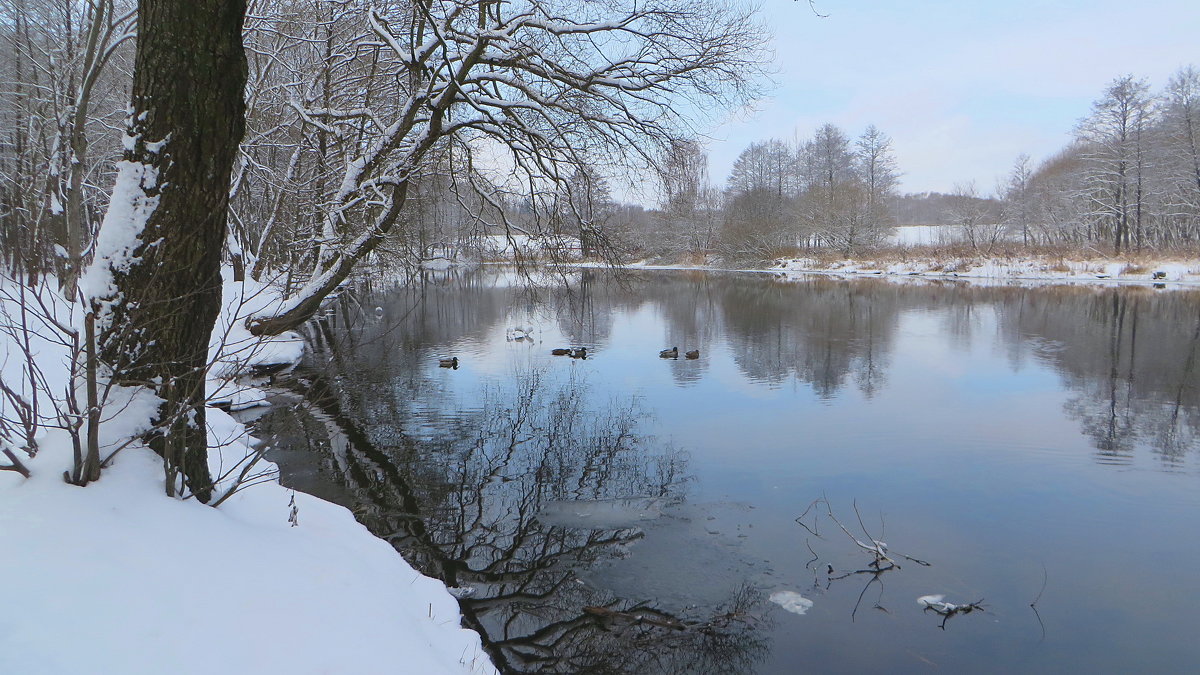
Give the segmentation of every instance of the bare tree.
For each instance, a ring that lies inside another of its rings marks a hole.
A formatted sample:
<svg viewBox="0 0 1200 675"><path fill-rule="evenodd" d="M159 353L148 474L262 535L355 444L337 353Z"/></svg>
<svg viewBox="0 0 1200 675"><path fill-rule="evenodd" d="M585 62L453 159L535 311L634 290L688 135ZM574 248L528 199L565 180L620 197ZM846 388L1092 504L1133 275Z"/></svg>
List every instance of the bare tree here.
<svg viewBox="0 0 1200 675"><path fill-rule="evenodd" d="M964 239L976 250L988 250L1003 237L1003 225L1000 218L989 207L989 202L980 196L975 183L971 182L955 184L947 217L962 230Z"/></svg>
<svg viewBox="0 0 1200 675"><path fill-rule="evenodd" d="M653 165L666 145L685 134L690 116L698 110L736 104L754 95L763 63L764 32L753 22L751 11L713 0L590 3L571 0L527 0L513 4L454 0L393 5L329 4L330 42L310 44L320 65L314 74L280 87L280 134L293 138L313 134L328 141L325 175L315 249L302 275L308 281L276 313L254 317L250 325L255 334L276 334L303 321L401 221L412 184L438 152L451 151L462 157L457 189L475 191L483 201L499 206L505 189L536 193L569 180L580 168L609 164ZM294 20L281 18L282 28L293 29ZM520 226L502 216L507 231Z"/></svg>
<svg viewBox="0 0 1200 675"><path fill-rule="evenodd" d="M659 167L659 179L662 189L660 249L675 251L705 252L713 246L715 220L709 202L713 190L709 184L707 168L707 156L696 140L678 140L671 143Z"/></svg>
<svg viewBox="0 0 1200 675"><path fill-rule="evenodd" d="M861 182L855 171L855 158L849 137L837 126L825 123L804 146L806 176L804 180L806 187L802 211L804 219L825 241L849 253L861 242L863 226L863 206L866 201Z"/></svg>
<svg viewBox="0 0 1200 675"><path fill-rule="evenodd" d="M796 195L795 150L783 141L773 139L760 143L753 143L742 151L735 162L727 183L725 218L722 229L722 243L724 254L729 257L748 259L766 259L779 254L783 248L795 245L789 214L789 203Z"/></svg>
<svg viewBox="0 0 1200 675"><path fill-rule="evenodd" d="M1022 244L1028 248L1030 241L1030 227L1032 215L1032 203L1031 180L1033 173L1030 157L1022 153L1016 159L1002 191L1003 196L1006 206L1005 215L1010 227L1020 232Z"/></svg>
<svg viewBox="0 0 1200 675"><path fill-rule="evenodd" d="M123 112L129 77L127 66L132 53L133 9L129 0L12 0L0 4L0 98L0 124L5 130L0 138L0 240L9 269L19 266L30 272L54 271L66 288L72 284L92 235L96 214L102 210L107 194L99 178L111 168L110 162L119 152L118 137L110 133L112 124Z"/></svg>
<svg viewBox="0 0 1200 675"><path fill-rule="evenodd" d="M855 158L857 172L862 183L865 195L865 212L863 222L868 243L878 244L893 223L888 207L899 182L899 173L893 151L891 138L878 129L873 125L869 125L856 143Z"/></svg>
<svg viewBox="0 0 1200 675"><path fill-rule="evenodd" d="M1153 115L1148 83L1129 75L1115 79L1106 90L1103 97L1094 103L1092 114L1081 123L1077 131L1078 136L1088 144L1085 152L1087 177L1086 187L1092 204L1091 214L1110 233L1116 253L1141 245L1145 168L1145 133Z"/></svg>
<svg viewBox="0 0 1200 675"><path fill-rule="evenodd" d="M1190 66L1182 69L1171 78L1167 88L1163 110L1163 168L1166 196L1163 202L1163 218L1173 225L1168 241L1200 241L1200 71Z"/></svg>

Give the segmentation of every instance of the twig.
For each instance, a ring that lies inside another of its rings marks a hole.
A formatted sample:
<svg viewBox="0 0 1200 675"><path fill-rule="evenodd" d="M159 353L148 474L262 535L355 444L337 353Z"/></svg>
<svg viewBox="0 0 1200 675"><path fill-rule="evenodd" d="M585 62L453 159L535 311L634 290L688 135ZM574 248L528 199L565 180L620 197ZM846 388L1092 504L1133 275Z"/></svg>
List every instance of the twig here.
<svg viewBox="0 0 1200 675"><path fill-rule="evenodd" d="M1044 623L1036 606L1042 596L1047 585L1048 577L1048 573L1043 562L1043 582L1042 586L1034 600L1029 605L1038 621L1041 631L1041 637L1039 643L1045 640L1046 634L1046 628Z"/></svg>
<svg viewBox="0 0 1200 675"><path fill-rule="evenodd" d="M818 555L812 548L809 539L806 538L805 542L806 546L810 552L813 556L813 558L805 563L805 569L809 569L811 564L820 560Z"/></svg>
<svg viewBox="0 0 1200 675"><path fill-rule="evenodd" d="M1048 577L1048 573L1043 562L1043 583L1040 590L1035 598L1030 604L1030 606L1036 608L1036 605L1040 600L1045 589L1047 585Z"/></svg>
<svg viewBox="0 0 1200 675"><path fill-rule="evenodd" d="M5 448L1 451L10 461L12 465L0 465L0 471L14 471L21 474L26 479L30 478L30 473L17 456L9 448Z"/></svg>

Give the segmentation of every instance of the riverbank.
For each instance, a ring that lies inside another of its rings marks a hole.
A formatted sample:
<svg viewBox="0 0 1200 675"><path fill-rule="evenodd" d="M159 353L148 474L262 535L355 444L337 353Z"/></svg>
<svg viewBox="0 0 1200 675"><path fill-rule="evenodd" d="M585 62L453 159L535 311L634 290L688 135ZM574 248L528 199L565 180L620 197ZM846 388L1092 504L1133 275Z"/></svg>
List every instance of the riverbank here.
<svg viewBox="0 0 1200 675"><path fill-rule="evenodd" d="M659 264L643 260L625 266L629 269L685 269L739 271L782 274L786 276L814 274L854 277L872 276L916 280L924 278L935 280L954 279L1005 282L1096 283L1162 285L1166 287L1200 287L1200 257L1140 255L1136 257L1114 257L1053 254L1001 255L966 254L954 250L899 248L885 250L876 255L859 257L811 256L781 257L757 266L726 265L715 259L702 263Z"/></svg>
<svg viewBox="0 0 1200 675"><path fill-rule="evenodd" d="M262 459L245 475L249 483L217 508L164 496L161 459L139 443L123 448L97 481L84 489L66 484L61 476L72 465L72 443L65 430L42 428L34 458L14 447L32 476L0 470L0 576L6 587L0 610L0 673L209 673L222 671L268 673L495 673L476 633L460 626L459 606L441 582L419 574L388 544L370 534L345 508L279 486L276 467ZM214 335L210 397L214 404L241 409L262 400L262 393L233 373L300 358L301 341L293 334L263 346L240 329L240 318L272 299L267 289L226 283L225 311ZM207 411L212 475L224 476L219 495L258 452L244 425L214 406ZM106 410L101 440L108 449L138 434L151 407L129 405ZM49 392L62 392L67 382L66 347L43 335L31 341ZM15 388L20 386L23 357L14 335L0 334L0 375ZM0 302L9 316L18 316L17 294L7 287Z"/></svg>

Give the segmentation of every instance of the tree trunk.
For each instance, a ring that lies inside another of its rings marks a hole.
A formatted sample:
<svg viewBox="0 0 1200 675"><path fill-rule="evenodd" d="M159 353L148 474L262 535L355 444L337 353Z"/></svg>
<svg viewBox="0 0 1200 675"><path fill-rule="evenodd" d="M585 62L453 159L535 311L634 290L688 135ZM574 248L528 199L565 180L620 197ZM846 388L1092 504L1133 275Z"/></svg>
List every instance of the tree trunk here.
<svg viewBox="0 0 1200 675"><path fill-rule="evenodd" d="M132 95L131 133L133 142L124 159L158 173L139 186L146 198L158 200L144 225L128 266L114 265L113 276L117 292L102 340L102 356L113 368L117 381L149 385L163 401L149 443L166 461L167 492L174 495L180 475L198 500L208 502L213 485L207 464L205 412L205 372L210 334L217 318L221 297L220 259L226 237L229 184L233 162L244 127L243 92L248 71L241 41L245 0L139 0L139 38ZM105 225L120 228L123 223L106 220Z"/></svg>

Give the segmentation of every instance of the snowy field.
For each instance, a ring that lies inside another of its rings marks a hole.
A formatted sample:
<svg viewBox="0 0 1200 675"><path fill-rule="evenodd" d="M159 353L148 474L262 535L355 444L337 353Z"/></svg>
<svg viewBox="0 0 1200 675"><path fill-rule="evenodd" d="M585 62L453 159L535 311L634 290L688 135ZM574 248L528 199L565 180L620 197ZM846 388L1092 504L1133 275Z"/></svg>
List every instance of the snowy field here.
<svg viewBox="0 0 1200 675"><path fill-rule="evenodd" d="M961 228L947 225L912 225L896 227L886 240L889 245L910 247L917 246L924 246L947 245L961 243L964 239Z"/></svg>
<svg viewBox="0 0 1200 675"><path fill-rule="evenodd" d="M521 258L539 258L551 254L564 259L577 259L581 257L581 242L577 237L548 235L536 237L523 234L514 234L510 235L485 235L480 242L481 252L485 259L496 259L511 260L516 259L518 250Z"/></svg>
<svg viewBox="0 0 1200 675"><path fill-rule="evenodd" d="M12 471L0 471L0 578L7 584L0 609L0 674L161 673L495 673L475 632L461 628L458 604L442 583L415 572L389 544L371 535L346 509L278 485L273 467L264 461L254 468L262 482L237 492L218 508L164 496L162 462L151 450L135 445L124 448L96 482L82 489L63 482L63 473L72 463L71 445L64 431L49 429L38 436L40 451L25 463L33 475L27 479ZM300 342L292 335L261 349L241 328L237 317L271 300L269 293L228 283L225 314L214 338L214 353L221 352L209 389L215 398L240 408L262 401L261 391L222 378L250 365L298 358ZM211 471L221 476L254 452L245 428L220 409L208 409ZM154 402L134 401L101 426L109 447L139 430ZM32 348L53 392L65 386L65 350L54 342L34 339ZM0 375L12 386L20 386L23 357L10 335L0 335ZM3 311L16 317L15 288L1 287ZM66 305L60 304L61 319L72 320Z"/></svg>

